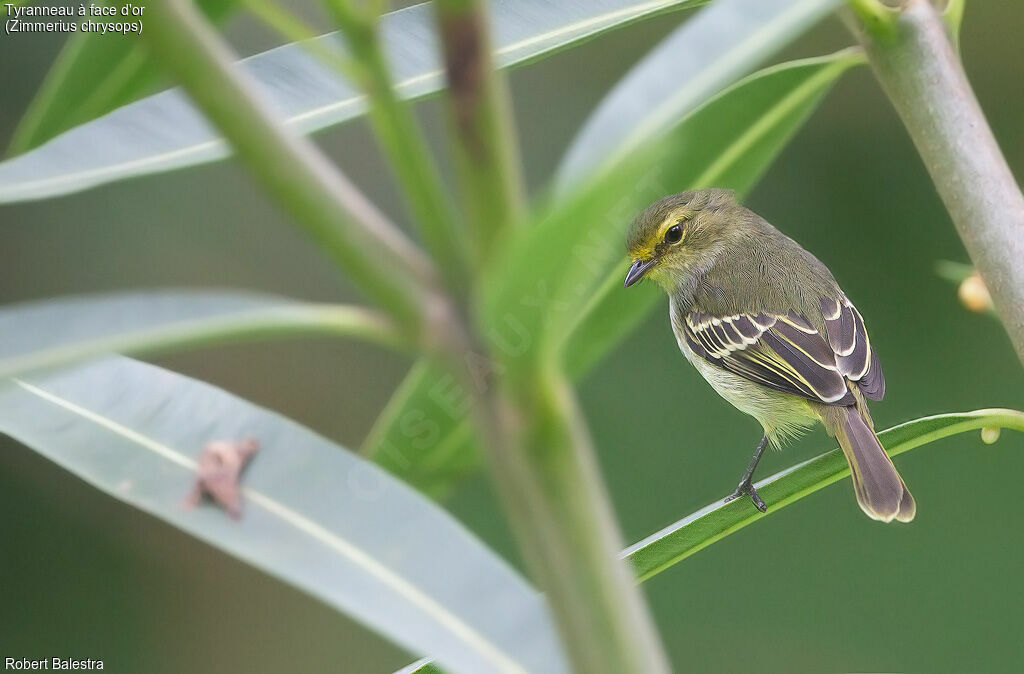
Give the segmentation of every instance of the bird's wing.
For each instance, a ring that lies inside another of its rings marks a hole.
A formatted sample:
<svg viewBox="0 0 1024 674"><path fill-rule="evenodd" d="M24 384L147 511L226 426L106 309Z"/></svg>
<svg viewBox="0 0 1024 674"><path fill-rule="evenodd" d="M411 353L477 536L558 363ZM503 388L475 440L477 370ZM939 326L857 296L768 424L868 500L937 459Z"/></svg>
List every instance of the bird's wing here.
<svg viewBox="0 0 1024 674"><path fill-rule="evenodd" d="M828 298L822 298L820 303L828 341L836 356L836 362L839 372L851 381L857 382L862 393L867 397L874 400L882 400L885 392L885 382L879 359L872 348L862 317L859 312L847 298L843 297L839 300Z"/></svg>
<svg viewBox="0 0 1024 674"><path fill-rule="evenodd" d="M695 354L712 364L773 389L831 405L848 405L856 402L846 382L855 382L867 397L879 400L884 394L884 380L878 360L871 348L861 316L849 301L844 298L839 301L823 298L821 307L827 334L821 335L804 316L791 311L785 314L761 313L742 313L726 316L714 316L692 309L684 318L682 328L688 345Z"/></svg>

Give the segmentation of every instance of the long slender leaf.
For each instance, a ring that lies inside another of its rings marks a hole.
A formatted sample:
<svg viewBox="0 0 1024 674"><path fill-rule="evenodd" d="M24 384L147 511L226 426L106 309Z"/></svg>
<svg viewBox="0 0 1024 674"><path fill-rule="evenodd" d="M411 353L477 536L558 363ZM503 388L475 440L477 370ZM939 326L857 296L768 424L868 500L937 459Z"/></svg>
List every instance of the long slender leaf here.
<svg viewBox="0 0 1024 674"><path fill-rule="evenodd" d="M73 129L30 152L0 164L0 204L69 194L113 181L219 160L229 154L227 145L179 90L170 90L125 106L96 120ZM493 3L491 32L494 38L496 63L501 67L518 66L631 22L664 11L696 6L705 0L574 0L556 3L545 0L502 0ZM367 110L364 96L297 43L274 49L241 61L241 67L252 77L270 102L298 130L309 133L358 117ZM426 3L386 14L380 27L398 94L409 100L437 92L443 85L431 7ZM336 33L319 38L340 45Z"/></svg>
<svg viewBox="0 0 1024 674"><path fill-rule="evenodd" d="M764 515L753 508L745 498L727 502L721 500L709 505L629 547L621 555L632 563L640 581L644 581L745 526L775 513L782 508L848 476L850 471L840 449L836 449L775 474L758 482L757 489L770 507ZM983 409L970 412L944 414L921 418L881 431L878 435L890 455L894 456L953 435L979 429L1006 428L1024 432L1024 412L1006 409ZM394 674L440 674L441 670L428 659L422 659Z"/></svg>
<svg viewBox="0 0 1024 674"><path fill-rule="evenodd" d="M639 578L645 580L726 536L756 521L775 514L784 507L849 475L848 465L840 448L792 467L756 483L757 490L768 506L767 513L761 513L745 499L713 503L628 548L622 556L632 562ZM880 432L878 436L890 455L894 456L951 435L984 428L1004 428L1024 432L1024 412L1007 409L983 409L971 412L935 415L908 422Z"/></svg>
<svg viewBox="0 0 1024 674"><path fill-rule="evenodd" d="M720 185L744 192L749 189L817 105L832 83L848 68L862 60L857 53L845 52L774 66L751 75L720 94L684 120L669 138L673 147L686 148L676 155L654 155L639 174L655 173L653 180L626 176L618 183L632 186L628 191L615 187L616 179L581 192L541 226L554 231L549 236L537 234L532 243L548 242L558 250L578 251L579 240L602 256L591 273L604 274L604 282L576 300L566 309L561 329L551 328L552 348L563 357L570 375L579 377L636 326L662 296L656 288L641 286L624 291L620 285L626 271L612 261L619 253L621 232L633 211L669 191L698 186ZM404 479L436 496L442 496L458 478L478 466L466 410L454 404L467 398L451 385L451 377L438 368L413 370L388 406L388 416L380 418L362 451ZM539 337L525 328L527 318L535 329L542 319L528 312L539 312L552 293L551 287L530 287L527 281L518 295L509 295L511 311L496 311L490 333L501 349L511 352L526 349ZM591 243L595 224L600 223L609 242L596 246ZM521 271L532 274L536 269L531 260ZM614 212L608 201L615 198ZM570 230L564 237L559 230Z"/></svg>
<svg viewBox="0 0 1024 674"><path fill-rule="evenodd" d="M542 598L500 559L440 508L379 469L287 419L200 382L125 358L112 358L24 381L10 380L0 386L0 430L116 498L133 505L353 617L414 652L429 652L451 672L563 672L568 670ZM257 438L261 448L244 474L243 515L237 522L212 505L188 509L182 503L194 479L198 454L208 441Z"/></svg>
<svg viewBox="0 0 1024 674"><path fill-rule="evenodd" d="M117 33L104 34L79 32L70 36L14 133L9 150L13 154L22 153L77 125L87 122L135 99L153 88L158 83L161 70L152 60L136 36ZM235 6L235 0L197 0L197 7L213 22L221 22ZM124 6L125 2L117 2L114 6Z"/></svg>
<svg viewBox="0 0 1024 674"><path fill-rule="evenodd" d="M576 182L604 166L613 164L654 137L674 126L679 118L753 68L840 4L842 0L721 0L710 5L665 39L623 78L590 116L566 152L557 174L559 185Z"/></svg>
<svg viewBox="0 0 1024 674"><path fill-rule="evenodd" d="M205 291L154 291L63 298L3 307L0 313L0 379L111 353L140 355L202 347L217 343L259 340L282 336L313 335L353 335L388 344L398 344L397 334L391 324L374 312L351 306L297 302L278 297L239 292Z"/></svg>

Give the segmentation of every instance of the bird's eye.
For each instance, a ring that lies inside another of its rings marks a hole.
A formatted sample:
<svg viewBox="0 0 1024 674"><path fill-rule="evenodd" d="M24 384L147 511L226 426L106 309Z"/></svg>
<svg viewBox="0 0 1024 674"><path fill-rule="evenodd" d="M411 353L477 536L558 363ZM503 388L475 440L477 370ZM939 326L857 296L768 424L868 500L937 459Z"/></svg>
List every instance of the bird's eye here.
<svg viewBox="0 0 1024 674"><path fill-rule="evenodd" d="M664 236L664 241L670 244L675 244L681 241L683 232L681 225L677 224L667 230Z"/></svg>

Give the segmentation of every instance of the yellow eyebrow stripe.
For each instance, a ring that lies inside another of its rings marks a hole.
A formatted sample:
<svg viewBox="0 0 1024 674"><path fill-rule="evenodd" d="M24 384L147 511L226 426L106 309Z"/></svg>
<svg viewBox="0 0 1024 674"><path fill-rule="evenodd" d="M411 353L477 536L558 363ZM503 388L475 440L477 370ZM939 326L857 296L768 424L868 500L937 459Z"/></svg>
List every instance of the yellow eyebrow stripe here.
<svg viewBox="0 0 1024 674"><path fill-rule="evenodd" d="M652 243L652 246L663 240L668 229L676 224L683 224L691 219L692 214L685 212L682 213L676 212L669 215L659 226L657 235ZM684 226L683 231L683 238L685 238L688 229Z"/></svg>
<svg viewBox="0 0 1024 674"><path fill-rule="evenodd" d="M682 212L676 211L667 216L659 225L654 235L647 241L645 246L638 248L629 251L629 255L635 259L649 259L655 255L657 245L664 240L665 234L670 227L676 224L683 224L692 218L692 214L688 212ZM688 230L684 227L683 234L684 240Z"/></svg>

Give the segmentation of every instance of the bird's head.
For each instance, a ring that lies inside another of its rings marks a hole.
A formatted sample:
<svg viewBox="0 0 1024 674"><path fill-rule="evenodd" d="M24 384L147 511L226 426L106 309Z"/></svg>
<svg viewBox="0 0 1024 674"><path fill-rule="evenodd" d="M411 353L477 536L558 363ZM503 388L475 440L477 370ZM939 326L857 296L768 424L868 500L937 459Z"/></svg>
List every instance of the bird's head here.
<svg viewBox="0 0 1024 674"><path fill-rule="evenodd" d="M712 262L730 235L734 225L743 210L736 201L732 190L707 189L679 193L664 197L650 205L633 220L627 233L627 252L633 263L625 279L625 286L629 287L644 277L649 277L668 290L694 270Z"/></svg>

